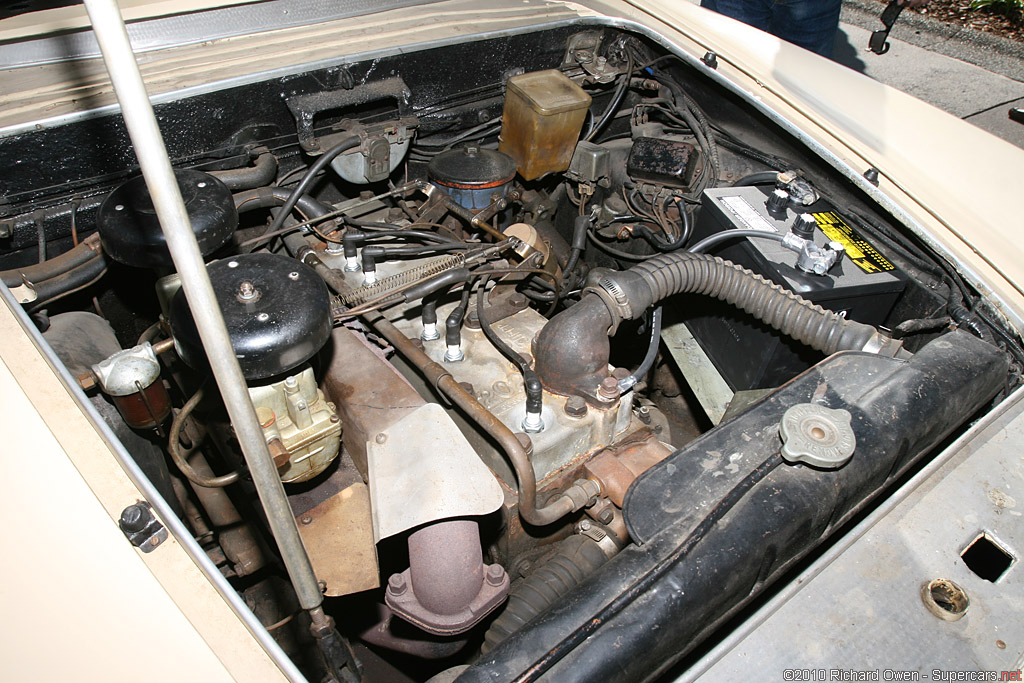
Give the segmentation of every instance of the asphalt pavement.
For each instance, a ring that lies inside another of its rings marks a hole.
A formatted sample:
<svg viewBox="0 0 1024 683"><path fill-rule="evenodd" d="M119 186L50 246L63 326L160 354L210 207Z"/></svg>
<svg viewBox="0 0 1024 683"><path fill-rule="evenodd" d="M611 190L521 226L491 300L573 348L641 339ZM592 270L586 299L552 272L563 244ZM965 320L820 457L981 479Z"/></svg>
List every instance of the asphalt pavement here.
<svg viewBox="0 0 1024 683"><path fill-rule="evenodd" d="M1024 107L1024 45L1001 37L966 28L959 28L907 11L902 13L890 34L890 49L885 55L876 55L866 49L871 31L883 28L879 17L884 5L868 0L844 0L840 31L833 56L834 60L951 113L1024 149L1024 125L1008 118L1011 107Z"/></svg>

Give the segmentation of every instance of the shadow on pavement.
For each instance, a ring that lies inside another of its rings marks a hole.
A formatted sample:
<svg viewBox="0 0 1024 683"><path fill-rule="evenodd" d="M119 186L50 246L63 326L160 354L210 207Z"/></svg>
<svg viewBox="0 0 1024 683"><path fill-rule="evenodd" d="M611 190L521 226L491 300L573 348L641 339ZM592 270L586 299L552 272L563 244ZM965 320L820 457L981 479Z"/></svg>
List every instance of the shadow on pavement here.
<svg viewBox="0 0 1024 683"><path fill-rule="evenodd" d="M866 66L859 56L864 46L856 47L850 42L849 37L845 31L839 30L836 36L834 47L831 60L864 74Z"/></svg>

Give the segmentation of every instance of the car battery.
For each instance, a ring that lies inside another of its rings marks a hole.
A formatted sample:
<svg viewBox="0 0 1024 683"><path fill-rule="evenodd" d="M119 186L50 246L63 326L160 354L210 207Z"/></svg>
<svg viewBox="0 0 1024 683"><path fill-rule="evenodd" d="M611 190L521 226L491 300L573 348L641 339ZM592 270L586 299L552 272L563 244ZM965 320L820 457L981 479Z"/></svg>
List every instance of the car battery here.
<svg viewBox="0 0 1024 683"><path fill-rule="evenodd" d="M810 213L816 221L813 240L822 247L832 241L842 244L847 254L824 275L810 274L796 268L798 254L775 240L740 237L711 247L708 252L744 267L821 306L856 321L877 326L884 322L904 287L905 276L857 232L823 199L809 206L794 206L769 213L766 203L773 186L708 189L704 191L693 242L715 233L732 229L759 230L783 236L789 231L799 213ZM686 323L691 333L734 392L776 387L822 359L820 354L764 325L751 316L717 301L703 300L686 313Z"/></svg>

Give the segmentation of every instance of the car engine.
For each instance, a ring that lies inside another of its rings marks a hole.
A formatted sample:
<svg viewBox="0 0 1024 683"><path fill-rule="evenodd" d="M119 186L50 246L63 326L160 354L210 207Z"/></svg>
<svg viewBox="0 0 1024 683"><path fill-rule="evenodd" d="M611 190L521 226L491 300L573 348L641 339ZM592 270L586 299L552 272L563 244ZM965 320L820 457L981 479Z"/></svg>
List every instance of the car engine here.
<svg viewBox="0 0 1024 683"><path fill-rule="evenodd" d="M1015 333L956 269L802 141L708 77L715 55L693 65L636 32L576 24L337 63L299 73L261 74L214 90L166 98L155 106L185 206L265 441L320 590L331 643L289 583L289 561L272 534L275 512L261 504L240 440L213 380L203 337L117 112L31 126L0 137L0 160L35 172L9 175L0 209L0 266L5 284L146 475L279 644L310 678L381 680L650 680L684 663L791 572L1018 384L1023 354Z"/></svg>

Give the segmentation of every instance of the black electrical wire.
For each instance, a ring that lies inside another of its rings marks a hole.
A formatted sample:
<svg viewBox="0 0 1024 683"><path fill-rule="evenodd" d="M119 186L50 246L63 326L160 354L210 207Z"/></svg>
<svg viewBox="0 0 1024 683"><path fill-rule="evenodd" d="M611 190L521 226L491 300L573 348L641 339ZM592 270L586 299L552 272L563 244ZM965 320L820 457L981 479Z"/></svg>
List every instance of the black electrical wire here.
<svg viewBox="0 0 1024 683"><path fill-rule="evenodd" d="M617 249L603 242L596 237L593 231L587 231L587 237L598 249L615 258L626 261L635 262L640 262L648 260L654 253L642 254L634 254Z"/></svg>
<svg viewBox="0 0 1024 683"><path fill-rule="evenodd" d="M657 306L653 311L651 317L651 328L650 339L645 356L635 372L618 382L619 390L623 393L633 388L650 370L653 366L660 344L662 324L662 306Z"/></svg>
<svg viewBox="0 0 1024 683"><path fill-rule="evenodd" d="M612 119L627 92L634 68L634 60L630 51L626 49L627 66L626 70L622 76L620 81L612 98L606 109L590 130L584 140L588 142L592 141Z"/></svg>
<svg viewBox="0 0 1024 683"><path fill-rule="evenodd" d="M721 135L722 130L718 129L720 136L716 139L719 145L749 158L777 171L781 172L793 167L793 164L785 160L775 156L763 153L727 135Z"/></svg>
<svg viewBox="0 0 1024 683"><path fill-rule="evenodd" d="M785 238L782 234L758 230L740 229L732 229L712 234L686 250L691 253L704 253L711 247L734 238L749 237L766 239L782 243Z"/></svg>
<svg viewBox="0 0 1024 683"><path fill-rule="evenodd" d="M783 463L781 455L776 453L765 460L728 492L690 534L683 543L676 547L668 557L649 571L604 607L584 624L565 637L515 679L513 683L532 683L611 619L649 590L658 581L689 554L707 535L721 519L733 509L746 495L749 491ZM676 451L670 458L677 456L681 451Z"/></svg>
<svg viewBox="0 0 1024 683"><path fill-rule="evenodd" d="M272 233L283 227L284 223L299 200L307 191L312 184L316 175L342 153L359 146L361 144L358 136L354 135L343 140L324 152L306 171L298 185L295 187L268 229L267 233Z"/></svg>
<svg viewBox="0 0 1024 683"><path fill-rule="evenodd" d="M738 187L759 185L768 184L775 184L778 180L778 172L774 171L763 171L749 174L740 178L731 185L734 187Z"/></svg>
<svg viewBox="0 0 1024 683"><path fill-rule="evenodd" d="M692 219L683 202L677 199L677 207L683 222L683 228L679 237L675 240L671 242L664 242L659 238L648 228L642 225L638 225L637 228L641 235L646 240L657 250L665 252L670 252L684 247L691 236L693 230Z"/></svg>
<svg viewBox="0 0 1024 683"><path fill-rule="evenodd" d="M477 293L477 316L480 327L486 337L507 359L518 367L523 377L526 396L526 412L530 414L540 413L542 409L543 393L542 385L537 374L526 360L499 337L493 330L486 317L485 310L486 287L490 279L490 275L485 275L480 280L479 289Z"/></svg>

